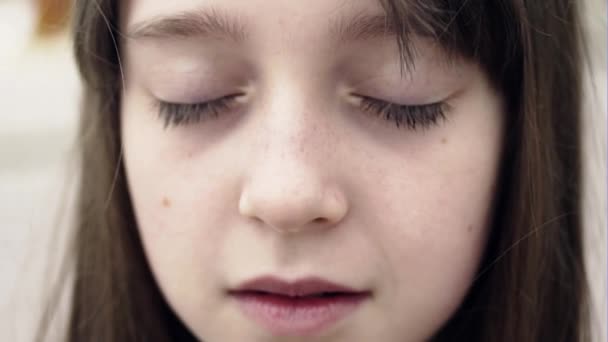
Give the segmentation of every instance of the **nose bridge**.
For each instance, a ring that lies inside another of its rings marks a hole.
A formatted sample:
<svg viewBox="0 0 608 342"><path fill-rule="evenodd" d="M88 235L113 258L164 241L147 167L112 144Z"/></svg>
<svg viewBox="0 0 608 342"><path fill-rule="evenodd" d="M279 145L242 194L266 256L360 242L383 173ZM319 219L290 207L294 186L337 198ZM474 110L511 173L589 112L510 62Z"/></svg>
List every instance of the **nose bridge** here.
<svg viewBox="0 0 608 342"><path fill-rule="evenodd" d="M290 92L284 88L270 96L274 99L268 102L266 113L262 113L261 128L255 140L255 146L252 151L251 162L239 201L239 210L242 215L262 221L264 225L282 233L291 233L304 230L306 227L335 224L344 216L347 210L346 198L339 186L329 157L334 147L330 140L331 136L322 125L324 121L321 106L307 103L312 100L294 89Z"/></svg>
<svg viewBox="0 0 608 342"><path fill-rule="evenodd" d="M336 138L331 131L331 117L330 108L324 104L326 101L313 86L304 87L302 83L312 84L317 82L304 82L298 83L291 80L304 78L295 76L275 80L274 84L281 84L282 86L269 90L266 96L266 100L259 116L261 120L256 140L260 145L259 150L255 152L261 167L267 166L271 168L280 166L281 170L292 172L300 177L300 181L305 182L307 177L311 177L316 173L323 173L324 165L320 165L321 160L332 154L335 146L332 142Z"/></svg>

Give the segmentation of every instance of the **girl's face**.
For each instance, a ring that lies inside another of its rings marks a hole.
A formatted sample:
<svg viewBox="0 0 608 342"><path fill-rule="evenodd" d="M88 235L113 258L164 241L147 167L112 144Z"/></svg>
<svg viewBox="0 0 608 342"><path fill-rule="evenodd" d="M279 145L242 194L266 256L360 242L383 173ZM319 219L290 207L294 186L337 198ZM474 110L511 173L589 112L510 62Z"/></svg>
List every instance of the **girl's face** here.
<svg viewBox="0 0 608 342"><path fill-rule="evenodd" d="M148 261L168 304L199 339L209 342L242 341L422 341L433 335L454 313L472 284L487 238L501 148L503 118L502 101L478 66L465 60L446 61L447 56L433 41L417 36L408 42L416 51L413 62L402 76L396 38L384 23L382 6L375 0L319 0L297 1L267 0L189 0L169 1L133 0L122 4L122 21L125 82L122 109L122 139L130 193ZM313 294L338 291L339 295L317 298ZM314 280L321 279L344 287L336 289ZM267 281L245 284L262 276Z"/></svg>

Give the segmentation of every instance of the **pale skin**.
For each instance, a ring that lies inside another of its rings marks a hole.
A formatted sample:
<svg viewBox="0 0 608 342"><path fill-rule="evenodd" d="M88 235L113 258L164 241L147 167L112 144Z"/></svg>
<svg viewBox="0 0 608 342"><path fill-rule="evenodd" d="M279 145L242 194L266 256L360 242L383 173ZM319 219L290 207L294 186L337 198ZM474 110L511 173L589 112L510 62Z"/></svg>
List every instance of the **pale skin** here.
<svg viewBox="0 0 608 342"><path fill-rule="evenodd" d="M446 65L441 49L425 39L413 40L418 52L412 72L401 78L397 48L393 36L335 40L334 22L358 15L382 15L382 7L376 1L186 0L173 1L131 0L123 3L121 30L132 34L161 16L216 10L243 24L245 34L238 41L225 35L201 33L177 37L150 30L122 41L125 82L121 112L124 161L138 226L152 271L169 305L200 341L422 341L431 337L454 314L475 278L487 238L502 145L503 112L501 99L477 64L462 59ZM374 293L371 299L336 325L311 337L275 336L241 314L224 290L245 280L264 273L291 279L314 275ZM408 106L447 102L446 119L416 130L377 117L359 107L359 95ZM212 118L166 127L155 102L198 103L233 94L242 94L231 108Z"/></svg>

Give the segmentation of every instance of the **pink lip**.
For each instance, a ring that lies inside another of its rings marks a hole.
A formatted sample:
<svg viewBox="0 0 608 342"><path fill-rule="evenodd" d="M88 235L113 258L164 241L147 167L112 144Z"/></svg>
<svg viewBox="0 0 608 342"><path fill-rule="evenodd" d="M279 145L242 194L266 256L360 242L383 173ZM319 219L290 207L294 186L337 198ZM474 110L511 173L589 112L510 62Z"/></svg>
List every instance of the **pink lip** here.
<svg viewBox="0 0 608 342"><path fill-rule="evenodd" d="M235 289L228 292L230 296L236 299L239 307L245 315L267 329L275 335L307 336L316 334L328 328L356 310L363 301L371 296L371 291L361 291L342 285L337 284L315 277L302 279L298 281L290 283L274 277L260 277L244 283Z"/></svg>

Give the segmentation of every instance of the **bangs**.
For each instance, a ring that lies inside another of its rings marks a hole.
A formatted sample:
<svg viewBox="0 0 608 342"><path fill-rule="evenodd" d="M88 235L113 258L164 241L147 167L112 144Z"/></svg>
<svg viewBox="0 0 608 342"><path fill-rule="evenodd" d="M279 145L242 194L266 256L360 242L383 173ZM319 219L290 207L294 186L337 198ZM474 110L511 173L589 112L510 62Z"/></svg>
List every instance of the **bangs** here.
<svg viewBox="0 0 608 342"><path fill-rule="evenodd" d="M462 0L458 1L444 0L379 0L396 34L403 67L408 68L412 66L416 52L411 43L411 35L417 35L434 40L446 53L446 62L449 63L457 58L463 58L479 63L490 78L494 86L503 90L511 89L514 78L521 73L522 43L519 33L519 23L511 1Z"/></svg>

